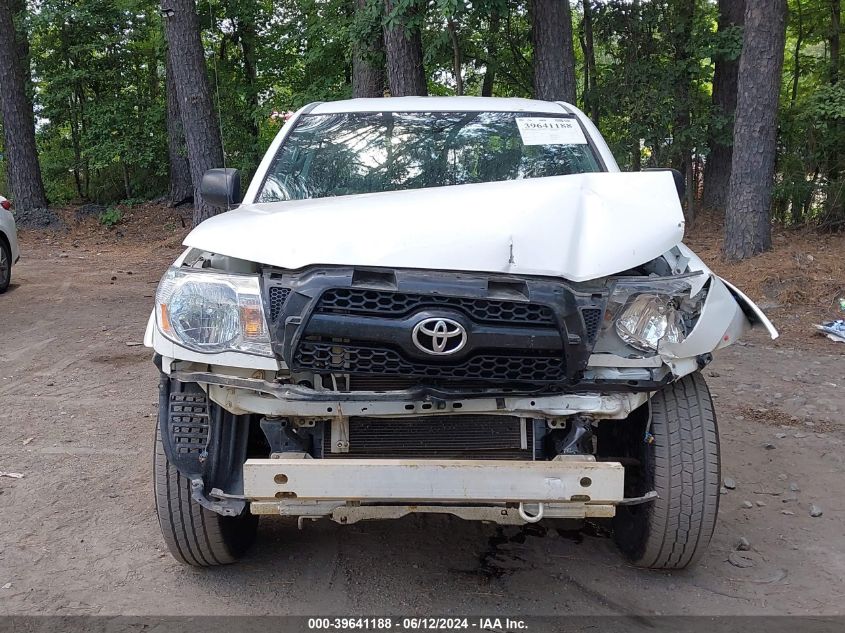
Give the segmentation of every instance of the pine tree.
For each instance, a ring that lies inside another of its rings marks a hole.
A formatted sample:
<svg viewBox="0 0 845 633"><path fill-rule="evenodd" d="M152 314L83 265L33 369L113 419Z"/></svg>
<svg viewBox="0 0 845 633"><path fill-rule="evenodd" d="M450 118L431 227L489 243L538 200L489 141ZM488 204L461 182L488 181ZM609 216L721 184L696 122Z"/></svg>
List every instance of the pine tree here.
<svg viewBox="0 0 845 633"><path fill-rule="evenodd" d="M194 0L162 0L161 4L170 61L186 143L194 194L194 226L222 210L204 203L200 194L200 186L204 173L210 169L223 166L224 159L219 124L213 105L202 44L199 23Z"/></svg>
<svg viewBox="0 0 845 633"><path fill-rule="evenodd" d="M726 218L724 253L729 260L745 259L771 248L771 211L777 139L778 102L784 54L787 0L748 0L745 15L745 32L738 79L739 92L734 133L734 148Z"/></svg>
<svg viewBox="0 0 845 633"><path fill-rule="evenodd" d="M29 97L28 45L25 34L16 31L15 20L25 8L25 2L8 2L4 0L0 5L0 33L4 33L5 40L0 47L0 107L2 111L9 194L18 209L24 211L48 207L36 147L33 107Z"/></svg>

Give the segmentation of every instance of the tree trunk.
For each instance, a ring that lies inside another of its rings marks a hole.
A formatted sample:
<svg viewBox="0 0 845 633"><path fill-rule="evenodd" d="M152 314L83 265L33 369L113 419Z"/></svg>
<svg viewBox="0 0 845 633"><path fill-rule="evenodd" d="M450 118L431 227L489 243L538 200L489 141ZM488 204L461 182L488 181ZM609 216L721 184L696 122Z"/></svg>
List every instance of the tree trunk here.
<svg viewBox="0 0 845 633"><path fill-rule="evenodd" d="M586 61L586 52L587 47L584 32L583 18L579 28L579 41L582 52L585 56L585 62L583 68L583 88L580 93L581 95L581 109L585 112L589 113L589 96L590 80L591 82L589 65Z"/></svg>
<svg viewBox="0 0 845 633"><path fill-rule="evenodd" d="M352 61L352 98L372 98L383 97L386 84L385 70L383 65L384 43L383 38L380 33L378 37L374 37L369 41L353 42ZM357 13L362 13L366 8L367 0L355 0Z"/></svg>
<svg viewBox="0 0 845 633"><path fill-rule="evenodd" d="M688 223L692 225L695 215L695 184L692 180L692 145L690 137L692 103L691 98L693 66L699 63L692 49L693 26L696 0L676 0L670 23L674 65L677 73L674 84L675 110L673 119L672 166L684 174L688 196L685 205L685 215Z"/></svg>
<svg viewBox="0 0 845 633"><path fill-rule="evenodd" d="M87 134L86 111L86 97L81 79L77 79L75 83L76 100L79 110L78 117L79 127L77 139L78 145L77 149L83 181L83 199L90 199L90 183L91 177L90 173L89 160L83 153L82 140L86 138ZM78 60L75 63L77 67L81 66Z"/></svg>
<svg viewBox="0 0 845 633"><path fill-rule="evenodd" d="M249 118L249 127L253 143L251 158L257 162L259 158L259 127L258 123L259 93L256 54L256 45L258 37L255 21L257 17L253 14L240 18L238 31L243 59L243 69L246 82L247 98L250 107Z"/></svg>
<svg viewBox="0 0 845 633"><path fill-rule="evenodd" d="M641 171L642 167L642 150L639 138L632 141L631 150L632 164L631 169L635 172Z"/></svg>
<svg viewBox="0 0 845 633"><path fill-rule="evenodd" d="M397 9L398 2L394 0L385 0L385 8L387 19L384 30L387 75L390 92L392 97L409 96L427 96L427 83L423 60L422 39L419 24L419 13L421 9L414 4L403 13Z"/></svg>
<svg viewBox="0 0 845 633"><path fill-rule="evenodd" d="M200 37L200 28L194 0L161 0L161 5L167 42L167 54L170 61L179 107L191 171L191 182L194 188L194 226L216 214L226 210L210 206L203 201L200 190L203 175L207 170L223 166L223 143L212 103L205 63L205 55Z"/></svg>
<svg viewBox="0 0 845 633"><path fill-rule="evenodd" d="M158 103L161 89L161 83L159 73L160 49L156 46L149 49L149 55L146 61L147 75L147 82L151 103ZM153 23L157 18L152 16L158 15L158 11L156 7L149 7L145 12L145 20L149 23Z"/></svg>
<svg viewBox="0 0 845 633"><path fill-rule="evenodd" d="M771 245L771 208L776 152L778 105L785 44L786 0L752 0L746 6L744 43L740 63L738 83L739 91L734 132L734 155L726 215L724 254L730 260L745 259L769 249Z"/></svg>
<svg viewBox="0 0 845 633"><path fill-rule="evenodd" d="M798 95L799 83L801 69L800 58L804 37L804 27L802 5L801 0L796 1L797 10L796 15L796 29L797 31L793 57L793 74L792 91L790 101L792 108L796 105Z"/></svg>
<svg viewBox="0 0 845 633"><path fill-rule="evenodd" d="M728 120L726 127L716 129L711 125L708 142L710 152L705 166L703 204L705 208L716 209L723 211L727 202L733 152L732 138L733 134L733 119L735 114L737 101L737 84L739 68L739 59L732 59L723 56L716 58L713 84L712 103L715 114ZM718 28L723 32L728 29L742 26L744 22L745 0L719 0L719 8L720 14Z"/></svg>
<svg viewBox="0 0 845 633"><path fill-rule="evenodd" d="M167 126L169 167L169 179L170 183L168 197L170 206L177 206L193 200L194 194L190 166L187 156L187 151L174 76L169 55L166 59Z"/></svg>
<svg viewBox="0 0 845 633"><path fill-rule="evenodd" d="M583 51L585 59L585 97L584 101L586 109L595 125L598 126L600 122L600 115L597 91L597 84L598 76L596 65L593 27L592 4L591 0L583 0L583 20L582 25L584 41Z"/></svg>
<svg viewBox="0 0 845 633"><path fill-rule="evenodd" d="M575 102L576 98L575 65L572 32L571 10L569 0L533 0L531 7L533 58L534 97L541 100Z"/></svg>
<svg viewBox="0 0 845 633"><path fill-rule="evenodd" d="M82 200L86 198L83 185L82 172L83 165L81 143L78 119L79 117L76 106L76 97L72 95L69 99L71 144L74 156L73 169L72 167L78 199Z"/></svg>
<svg viewBox="0 0 845 633"><path fill-rule="evenodd" d="M836 151L831 154L827 174L828 182L826 204L826 215L823 224L837 228L845 219L845 202L842 198L841 166L840 151ZM839 83L840 75L841 8L841 0L830 0L830 9L831 21L829 42L830 56L830 83L833 87ZM833 124L833 137L841 140L843 127L841 120L837 119Z"/></svg>
<svg viewBox="0 0 845 633"><path fill-rule="evenodd" d="M481 89L481 97L492 97L497 69L498 65L497 60L497 45L501 19L500 14L497 8L492 6L490 16L488 40L486 50L487 58L486 63L486 67Z"/></svg>
<svg viewBox="0 0 845 633"><path fill-rule="evenodd" d="M33 93L32 74L29 39L22 18L26 14L27 8L26 0L10 0L12 17L15 22L15 44L18 50L18 57L22 67L29 109L32 109L33 101Z"/></svg>
<svg viewBox="0 0 845 633"><path fill-rule="evenodd" d="M120 160L122 170L124 189L125 196L125 200L130 200L132 196L131 181L127 163L122 157Z"/></svg>
<svg viewBox="0 0 845 633"><path fill-rule="evenodd" d="M196 12L194 0L162 0L161 4L170 61L185 138L194 194L194 225L224 210L210 206L203 201L200 192L200 186L204 173L209 169L223 166L224 158L219 126L213 106L207 73L198 17Z"/></svg>
<svg viewBox="0 0 845 633"><path fill-rule="evenodd" d="M841 0L830 0L831 16L831 20L830 41L829 39L831 61L830 66L830 81L831 85L837 84L839 80L840 70L840 52L841 30Z"/></svg>
<svg viewBox="0 0 845 633"><path fill-rule="evenodd" d="M29 75L20 55L27 50L19 43L25 39L23 33L15 37L14 16L10 2L0 2L0 33L11 34L13 39L11 46L8 39L0 47L0 110L2 110L8 183L10 196L19 210L46 208L47 204L37 152L35 138L34 114L28 94L27 79Z"/></svg>
<svg viewBox="0 0 845 633"><path fill-rule="evenodd" d="M453 54L453 74L455 75L456 87L456 96L463 96L464 92L462 70L462 55L458 38L456 25L453 19L449 18L447 21L447 28L452 46Z"/></svg>

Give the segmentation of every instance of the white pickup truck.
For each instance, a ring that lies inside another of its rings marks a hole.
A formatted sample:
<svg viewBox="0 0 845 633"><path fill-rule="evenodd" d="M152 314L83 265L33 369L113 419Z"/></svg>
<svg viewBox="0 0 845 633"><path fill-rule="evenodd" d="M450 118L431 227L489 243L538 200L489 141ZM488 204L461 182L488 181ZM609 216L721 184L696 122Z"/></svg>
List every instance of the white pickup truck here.
<svg viewBox="0 0 845 633"><path fill-rule="evenodd" d="M157 509L165 541L177 560L203 567L234 562L254 540L259 515L332 519L343 524L427 511L510 526L559 518L611 517L616 544L635 565L679 569L695 561L711 540L718 508L720 481L719 442L714 408L702 372L717 349L730 345L755 323L778 336L769 320L742 292L714 274L682 242L684 224L676 172L622 173L597 129L578 109L566 103L457 97L371 99L312 104L295 113L276 137L241 201L239 175L232 169L211 170L202 183L205 200L232 209L197 226L159 285L146 336L162 374L154 469Z"/></svg>

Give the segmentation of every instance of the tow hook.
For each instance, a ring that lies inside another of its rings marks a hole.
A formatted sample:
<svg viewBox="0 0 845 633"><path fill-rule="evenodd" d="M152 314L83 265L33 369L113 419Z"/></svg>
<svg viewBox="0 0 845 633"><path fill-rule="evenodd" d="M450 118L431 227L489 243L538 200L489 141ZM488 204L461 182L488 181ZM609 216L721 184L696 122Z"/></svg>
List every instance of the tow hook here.
<svg viewBox="0 0 845 633"><path fill-rule="evenodd" d="M524 503L520 502L518 509L518 513L521 518L528 523L536 523L543 519L544 513L544 503L538 503L538 510L536 515L531 515L526 512Z"/></svg>

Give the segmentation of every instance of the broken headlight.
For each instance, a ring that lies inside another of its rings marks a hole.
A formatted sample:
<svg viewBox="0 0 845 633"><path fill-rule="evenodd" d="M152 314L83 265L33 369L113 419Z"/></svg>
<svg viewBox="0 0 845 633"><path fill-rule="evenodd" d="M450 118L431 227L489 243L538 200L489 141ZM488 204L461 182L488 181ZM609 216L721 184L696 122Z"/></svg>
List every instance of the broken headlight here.
<svg viewBox="0 0 845 633"><path fill-rule="evenodd" d="M258 277L253 275L227 274L187 268L170 268L161 281L156 294L156 317L158 328L166 337L183 346L194 351L208 353L235 351L267 356L273 356L262 303Z"/></svg>
<svg viewBox="0 0 845 633"><path fill-rule="evenodd" d="M692 280L696 275L667 278L640 278L618 279L609 300L605 333L610 327L625 344L645 352L658 352L662 345L682 343L699 314L704 293L691 297Z"/></svg>

